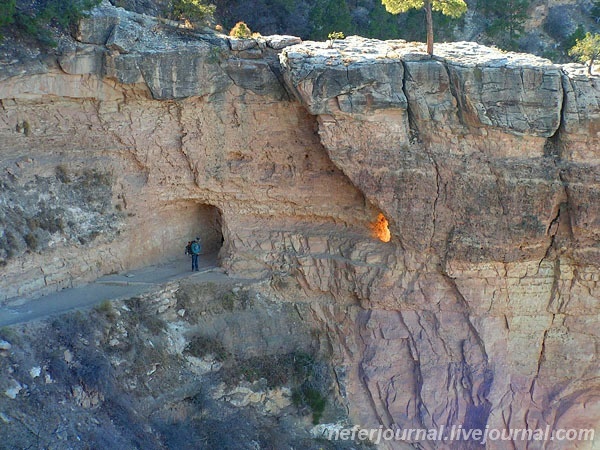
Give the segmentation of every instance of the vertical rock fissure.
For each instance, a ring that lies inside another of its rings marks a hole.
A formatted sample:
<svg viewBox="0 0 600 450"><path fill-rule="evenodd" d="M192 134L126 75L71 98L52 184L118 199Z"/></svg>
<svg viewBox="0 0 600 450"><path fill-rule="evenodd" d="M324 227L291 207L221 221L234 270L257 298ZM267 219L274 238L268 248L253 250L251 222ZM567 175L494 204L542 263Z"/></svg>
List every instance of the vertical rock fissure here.
<svg viewBox="0 0 600 450"><path fill-rule="evenodd" d="M465 110L464 103L458 93L457 85L460 81L455 77L453 76L451 72L447 61L443 59L438 59L446 72L448 79L448 84L450 93L454 99L456 103L456 113L460 123L464 126L468 125L467 124L464 118L463 113Z"/></svg>
<svg viewBox="0 0 600 450"><path fill-rule="evenodd" d="M280 100L288 102L292 101L292 96L291 96L284 79L282 67L279 58L274 59L266 58L267 65L281 86L284 97Z"/></svg>
<svg viewBox="0 0 600 450"><path fill-rule="evenodd" d="M567 235L561 237L569 239L573 238L571 219L572 214L570 213L571 203L569 197L569 182L565 178L565 163L563 159L564 153L561 133L564 131L565 123L565 111L568 99L566 84L570 82L567 75L561 71L561 85L562 95L560 103L559 119L559 124L554 133L546 139L544 146L544 157L551 158L554 165L557 171L557 177L562 186L563 194L559 199L559 204L555 207L556 213L549 223L546 230L546 234L550 239L544 255L538 263L538 271L542 263L550 257L553 249L555 249L556 239L561 231L562 225L567 227ZM553 284L551 301L552 303L555 288ZM554 283L558 283L555 278ZM558 260L554 264L558 264Z"/></svg>
<svg viewBox="0 0 600 450"><path fill-rule="evenodd" d="M566 86L568 84L570 84L570 79L564 71L561 71L561 84L562 94L559 113L559 124L557 128L551 138L556 138L560 141L561 135L565 128L565 120L566 109L568 105L568 90ZM559 156L562 158L562 150Z"/></svg>
<svg viewBox="0 0 600 450"><path fill-rule="evenodd" d="M419 130L417 125L417 121L412 110L406 86L408 77L411 77L410 72L405 62L401 61L403 68L403 77L401 81L402 83L401 87L402 93L406 99L406 111L408 119L409 131L409 136L411 143L420 143L420 135Z"/></svg>
<svg viewBox="0 0 600 450"><path fill-rule="evenodd" d="M570 82L567 75L563 72L561 72L561 87L562 95L560 99L559 112L559 122L557 128L551 136L547 137L544 146L544 156L552 158L555 165L560 166L563 160L563 152L564 152L561 135L565 127L565 110L567 105L568 99L566 84Z"/></svg>
<svg viewBox="0 0 600 450"><path fill-rule="evenodd" d="M199 181L198 177L199 175L197 167L195 167L190 157L185 149L185 143L184 141L187 134L183 121L183 107L178 101L174 101L173 105L175 109L176 118L176 122L178 126L178 135L177 150L182 156L185 162L186 162L195 185L199 188L202 187Z"/></svg>
<svg viewBox="0 0 600 450"><path fill-rule="evenodd" d="M415 411L419 413L419 419L423 425L423 418L421 413L423 410L427 410L422 394L424 385L424 379L421 370L421 363L417 345L413 333L409 333L408 338L410 345L407 347L413 363L413 374L415 377L415 384L416 384L414 392L415 398ZM402 311L398 311L399 319L402 325L406 330L410 330L403 316ZM408 416L409 411L406 411ZM407 410L409 406L407 403Z"/></svg>
<svg viewBox="0 0 600 450"><path fill-rule="evenodd" d="M477 341L478 345L485 360L486 367L488 363L488 356L486 351L484 342L470 319L470 310L468 302L460 291L457 285L455 280L442 269L441 274L446 283L450 286L451 290L464 308L463 312L469 329Z"/></svg>
<svg viewBox="0 0 600 450"><path fill-rule="evenodd" d="M442 269L441 274L443 278L448 285L463 308L464 321L468 327L470 334L476 342L483 360L482 377L482 385L477 392L471 393L471 400L474 406L474 399L477 398L480 404L486 406L478 411L482 415L477 419L480 424L485 425L488 421L491 410L492 401L488 397L491 387L494 382L493 372L489 366L489 358L486 350L484 341L471 320L471 314L469 305L467 301L460 291L455 280L451 277ZM468 376L473 386L472 368L468 363L464 354L462 360L468 370Z"/></svg>
<svg viewBox="0 0 600 450"><path fill-rule="evenodd" d="M529 390L530 398L533 403L536 404L534 396L535 386L538 379L542 364L544 360L546 351L546 342L549 330L547 328L544 332L537 361L537 366L535 374L532 379ZM552 324L554 321L555 316L553 313Z"/></svg>
<svg viewBox="0 0 600 450"><path fill-rule="evenodd" d="M430 151L426 150L428 156L435 170L436 184L436 196L433 203L432 208L432 227L431 236L429 242L429 246L431 250L434 245L434 241L436 233L437 217L437 208L440 197L440 193L441 177L440 172L437 161Z"/></svg>
<svg viewBox="0 0 600 450"><path fill-rule="evenodd" d="M560 292L561 268L561 261L558 257L554 262L553 272L553 276L552 285L548 302L547 310L551 311L554 313L559 313L561 310L563 305L558 301L561 297ZM575 277L572 278L571 283L575 283Z"/></svg>
<svg viewBox="0 0 600 450"><path fill-rule="evenodd" d="M573 215L571 210L572 206L572 201L570 200L569 185L569 181L565 179L565 169L561 168L559 171L559 178L562 184L564 192L564 201L559 205L563 212L564 222L562 222L566 225L569 239L574 239L573 229L572 218Z"/></svg>
<svg viewBox="0 0 600 450"><path fill-rule="evenodd" d="M385 413L388 427L393 423L393 418L390 414L380 395L379 399L382 406L382 412L377 406L377 402L368 384L368 376L365 372L364 368L365 362L365 356L368 346L360 330L365 330L372 314L372 310L364 310L364 314L358 314L356 323L360 345L361 362L358 365L358 378L364 393L370 404L371 410L381 425L385 423L384 418L381 413Z"/></svg>
<svg viewBox="0 0 600 450"><path fill-rule="evenodd" d="M488 166L491 173L494 176L496 184L496 188L495 190L499 205L502 210L502 214L507 221L510 215L505 202L502 195L503 192L508 192L508 187L500 172L494 168L492 162L488 160Z"/></svg>

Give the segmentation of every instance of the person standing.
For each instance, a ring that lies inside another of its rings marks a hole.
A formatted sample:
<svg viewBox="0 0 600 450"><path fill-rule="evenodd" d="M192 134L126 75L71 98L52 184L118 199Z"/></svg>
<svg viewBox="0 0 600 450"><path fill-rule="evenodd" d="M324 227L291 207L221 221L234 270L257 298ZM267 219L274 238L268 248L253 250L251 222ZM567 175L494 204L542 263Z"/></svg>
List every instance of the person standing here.
<svg viewBox="0 0 600 450"><path fill-rule="evenodd" d="M200 242L200 238L196 238L196 240L192 241L190 245L190 251L192 258L192 271L199 271L198 265L199 255L201 252L202 248Z"/></svg>

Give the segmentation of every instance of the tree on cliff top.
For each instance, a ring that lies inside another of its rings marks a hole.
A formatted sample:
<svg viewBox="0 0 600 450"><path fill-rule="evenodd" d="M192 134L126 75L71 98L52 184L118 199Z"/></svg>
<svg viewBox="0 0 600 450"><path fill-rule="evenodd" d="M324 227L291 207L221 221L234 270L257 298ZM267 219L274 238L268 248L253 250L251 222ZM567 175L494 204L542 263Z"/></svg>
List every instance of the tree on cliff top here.
<svg viewBox="0 0 600 450"><path fill-rule="evenodd" d="M427 53L433 56L433 27L432 10L441 12L444 15L457 18L464 14L467 10L467 6L464 0L382 0L382 2L388 12L395 14L404 13L412 9L424 8L425 12L427 25Z"/></svg>
<svg viewBox="0 0 600 450"><path fill-rule="evenodd" d="M205 3L204 0L173 0L170 4L171 10L170 17L176 20L181 20L188 21L192 26L197 24L210 22L213 19L216 8L214 5Z"/></svg>
<svg viewBox="0 0 600 450"><path fill-rule="evenodd" d="M576 44L569 51L569 55L574 57L582 63L588 62L588 74L592 75L592 70L595 60L600 57L600 34L592 34L588 32L583 39L577 39Z"/></svg>

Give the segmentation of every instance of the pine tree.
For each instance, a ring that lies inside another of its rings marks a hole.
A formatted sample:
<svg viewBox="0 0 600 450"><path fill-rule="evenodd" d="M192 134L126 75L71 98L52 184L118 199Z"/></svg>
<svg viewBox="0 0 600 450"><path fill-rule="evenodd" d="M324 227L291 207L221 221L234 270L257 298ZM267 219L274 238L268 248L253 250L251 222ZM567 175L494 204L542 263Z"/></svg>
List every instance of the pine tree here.
<svg viewBox="0 0 600 450"><path fill-rule="evenodd" d="M438 11L447 16L458 18L466 12L467 6L464 0L382 0L382 2L388 12L395 14L404 13L412 9L424 8L425 12L427 25L427 53L433 56L433 24L432 11Z"/></svg>
<svg viewBox="0 0 600 450"><path fill-rule="evenodd" d="M517 41L523 32L524 28L524 24L528 17L529 0L480 0L478 7L483 14L492 20L486 30L486 34L495 41L494 43L507 49L513 50L518 47Z"/></svg>

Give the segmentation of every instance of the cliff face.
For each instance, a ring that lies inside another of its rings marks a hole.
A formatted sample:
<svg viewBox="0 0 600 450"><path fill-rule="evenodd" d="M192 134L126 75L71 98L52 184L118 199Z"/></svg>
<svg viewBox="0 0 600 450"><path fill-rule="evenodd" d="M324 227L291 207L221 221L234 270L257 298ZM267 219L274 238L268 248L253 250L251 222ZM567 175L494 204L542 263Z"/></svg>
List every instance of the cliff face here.
<svg viewBox="0 0 600 450"><path fill-rule="evenodd" d="M598 81L535 58L502 53L467 43L439 45L433 61L406 43L383 43L353 39L336 43L333 49L309 43L284 49L281 59L287 82L310 112L318 116L320 138L332 160L390 220L398 264L373 281L360 334L362 350L356 363L361 368L353 386L372 400L379 422L424 427L457 422L501 428L598 422L597 413L582 415L583 405L598 394L598 383L581 381L598 370L595 353L597 335L593 325L598 317L598 209L598 101ZM398 363L385 364L387 351L401 356ZM402 378L404 396L397 397L398 377Z"/></svg>
<svg viewBox="0 0 600 450"><path fill-rule="evenodd" d="M592 428L600 422L598 347L599 290L600 86L576 67L560 67L532 56L509 54L467 43L438 45L432 60L417 46L398 41L379 42L354 38L335 42L333 48L284 36L241 41L177 30L153 19L103 5L80 27L78 41L63 44L61 57L44 65L6 65L0 78L3 205L1 216L2 299L59 289L114 271L154 263L179 255L190 236L201 234L211 249L220 249L220 262L229 272L248 277L269 277L279 286L282 299L303 299L332 351L339 389L353 420L363 426L436 427L440 425L489 428ZM372 236L371 224L381 212L389 220L392 239L385 244Z"/></svg>
<svg viewBox="0 0 600 450"><path fill-rule="evenodd" d="M275 37L264 48L254 47L231 51L227 40L210 37L198 39L183 30L178 34L149 18L103 7L81 27L80 38L87 42L111 41L110 46L79 43L66 47L56 66L48 65L43 73L8 77L2 81L4 177L9 188L11 215L5 220L3 299L41 289L54 289L122 268L139 266L180 255L189 237L215 229L224 235L223 264L237 270L238 261L247 274L264 274L285 263L282 256L306 235L305 228L323 246L342 224L348 229L335 244L351 248L370 234L366 224L376 216L376 211L323 152L316 131L316 122L298 102L292 102L270 65L278 65L275 48L283 44ZM89 199L78 199L78 204L68 209L69 184L81 183L86 171L96 173L100 182L87 183ZM63 217L63 208L79 215L49 232L37 224ZM202 213L208 206L218 208L221 218ZM36 190L31 187L41 180L54 187ZM99 225L93 213L106 219L105 227L96 229ZM94 243L77 242L94 232ZM27 244L30 235L37 236L36 246ZM6 74L16 74L20 69L6 68ZM104 202L94 210L91 202ZM136 38L139 31L147 44ZM140 26L139 20L151 21Z"/></svg>

